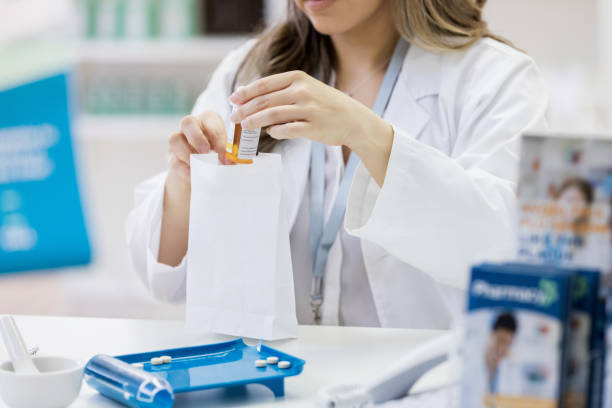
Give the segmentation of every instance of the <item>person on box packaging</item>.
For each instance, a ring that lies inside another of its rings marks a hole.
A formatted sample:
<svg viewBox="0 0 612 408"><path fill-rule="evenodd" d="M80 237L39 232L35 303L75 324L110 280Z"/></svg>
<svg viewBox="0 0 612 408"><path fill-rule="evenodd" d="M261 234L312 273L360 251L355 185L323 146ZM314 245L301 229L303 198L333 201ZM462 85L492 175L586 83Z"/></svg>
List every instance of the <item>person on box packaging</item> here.
<svg viewBox="0 0 612 408"><path fill-rule="evenodd" d="M510 350L517 331L517 321L513 314L505 311L498 316L493 324L491 334L487 343L487 347L485 351L485 361L487 369L489 388L490 394L496 394L498 390L498 367L502 359L506 358L510 354Z"/></svg>
<svg viewBox="0 0 612 408"><path fill-rule="evenodd" d="M497 259L513 255L513 220L520 134L528 129L544 126L547 97L539 71L532 59L489 31L481 16L486 0L289 0L286 19L230 53L219 66L192 111L169 139L169 171L144 182L136 188L136 206L127 219L128 243L136 270L156 298L172 301L184 300L189 217L190 177L189 154L217 151L221 163L228 164L225 154L228 119L246 129L266 128L259 142L259 152L276 152L282 156L284 185L283 200L287 203L298 319L301 324L313 323L412 328L447 328L455 314L460 313L470 264L478 257ZM313 211L329 215L335 205L347 207L345 216L324 262L311 249ZM383 81L393 66L391 57L407 49L382 110L375 103L389 85ZM311 299L312 265L317 263L324 266L324 289L318 306ZM337 196L342 177L351 177L352 185L348 197ZM312 200L318 181L324 180L319 201ZM361 161L352 175L349 170L352 154ZM230 103L238 106L233 114Z"/></svg>

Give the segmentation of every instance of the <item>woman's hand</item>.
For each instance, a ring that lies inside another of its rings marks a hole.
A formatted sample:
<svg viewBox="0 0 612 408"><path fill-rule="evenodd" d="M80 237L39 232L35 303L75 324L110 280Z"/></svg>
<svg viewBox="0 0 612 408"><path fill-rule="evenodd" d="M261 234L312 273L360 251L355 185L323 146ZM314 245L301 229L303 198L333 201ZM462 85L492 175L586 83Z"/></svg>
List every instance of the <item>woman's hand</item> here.
<svg viewBox="0 0 612 408"><path fill-rule="evenodd" d="M227 137L223 120L218 114L212 111L205 111L200 116L190 115L183 118L180 124L180 131L171 135L169 139L169 172L179 177L185 182L189 182L190 174L190 155L193 153L207 153L212 150L216 151L219 157L219 161L225 164L231 163L225 159L225 152Z"/></svg>
<svg viewBox="0 0 612 408"><path fill-rule="evenodd" d="M331 145L345 145L357 154L380 185L382 185L393 139L393 128L367 107L341 92L319 81L300 71L293 71L269 76L237 89L230 97L230 101L239 106L229 119L236 123L240 122L244 129L255 129L261 127L268 127L267 132L272 138L281 139L305 138Z"/></svg>
<svg viewBox="0 0 612 408"><path fill-rule="evenodd" d="M225 158L226 135L225 128L222 118L214 112L206 111L198 116L187 116L181 121L180 131L171 135L169 139L169 169L164 191L163 210L158 262L172 266L177 266L186 254L188 241L190 198L190 154L195 153L207 153L212 150L216 151L221 162L225 164L229 163Z"/></svg>

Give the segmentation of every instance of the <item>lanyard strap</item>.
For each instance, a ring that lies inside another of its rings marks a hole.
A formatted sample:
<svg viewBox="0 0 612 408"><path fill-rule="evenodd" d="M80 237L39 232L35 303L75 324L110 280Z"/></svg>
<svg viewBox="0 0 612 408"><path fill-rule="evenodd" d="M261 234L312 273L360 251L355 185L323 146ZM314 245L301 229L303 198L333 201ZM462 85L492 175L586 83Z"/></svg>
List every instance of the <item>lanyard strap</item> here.
<svg viewBox="0 0 612 408"><path fill-rule="evenodd" d="M325 144L313 141L311 154L310 171L311 192L310 199L310 237L309 241L311 252L313 281L311 292L311 304L313 311L315 323L320 323L320 307L323 301L323 279L329 253L344 219L348 195L356 167L359 163L359 158L352 153L345 168L327 224L324 225L325 158ZM409 47L409 43L400 38L392 57L372 109L377 114L382 117L387 107Z"/></svg>

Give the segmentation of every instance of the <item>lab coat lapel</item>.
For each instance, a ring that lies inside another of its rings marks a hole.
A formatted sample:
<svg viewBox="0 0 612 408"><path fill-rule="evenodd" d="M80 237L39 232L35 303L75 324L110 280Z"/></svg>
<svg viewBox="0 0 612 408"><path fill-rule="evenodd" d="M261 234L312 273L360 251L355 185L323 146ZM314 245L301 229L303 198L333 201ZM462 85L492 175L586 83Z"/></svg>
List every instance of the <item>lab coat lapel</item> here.
<svg viewBox="0 0 612 408"><path fill-rule="evenodd" d="M418 139L430 119L430 115L423 107L420 102L425 97L439 95L440 85L440 55L427 52L412 44L403 64L402 69L386 111L384 117L390 124L398 126L406 133Z"/></svg>

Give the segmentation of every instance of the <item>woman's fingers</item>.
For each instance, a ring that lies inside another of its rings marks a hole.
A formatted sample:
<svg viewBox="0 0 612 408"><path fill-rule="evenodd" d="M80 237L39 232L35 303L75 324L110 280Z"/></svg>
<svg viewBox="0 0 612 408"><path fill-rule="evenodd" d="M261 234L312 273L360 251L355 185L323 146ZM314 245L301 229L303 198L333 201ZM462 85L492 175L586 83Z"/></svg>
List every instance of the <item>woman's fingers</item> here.
<svg viewBox="0 0 612 408"><path fill-rule="evenodd" d="M256 97L241 105L239 105L231 115L230 120L235 123L240 123L243 119L260 111L277 106L296 104L297 100L295 93L289 87L284 89Z"/></svg>
<svg viewBox="0 0 612 408"><path fill-rule="evenodd" d="M304 120L308 117L307 108L294 105L284 105L270 108L256 113L248 117L240 123L244 129L255 129L275 125Z"/></svg>
<svg viewBox="0 0 612 408"><path fill-rule="evenodd" d="M224 123L222 118L216 113L212 111L204 111L201 115L197 116L190 115L185 117L181 122L181 133L185 135L186 140L193 149L193 153L207 153L212 149L217 152L219 160L226 165L228 162L225 158L225 150L227 141L227 137Z"/></svg>
<svg viewBox="0 0 612 408"><path fill-rule="evenodd" d="M225 163L225 152L227 140L225 125L222 118L216 113L212 111L205 111L197 118L200 127L206 135L212 149L216 151L221 162Z"/></svg>
<svg viewBox="0 0 612 408"><path fill-rule="evenodd" d="M308 131L309 126L308 122L298 121L296 122L292 122L279 125L275 125L268 128L267 132L272 138L280 140L284 139L305 138Z"/></svg>
<svg viewBox="0 0 612 408"><path fill-rule="evenodd" d="M175 156L178 159L188 165L190 161L190 155L196 152L190 145L183 133L175 133L169 137L169 152Z"/></svg>
<svg viewBox="0 0 612 408"><path fill-rule="evenodd" d="M225 147L227 138L223 121L219 115L211 111L205 111L198 117L190 115L183 118L180 125L180 132L172 134L169 138L168 145L169 155L168 157L169 169L183 179L188 182L190 178L190 155L196 153L208 153L212 147L217 153L220 161L225 164L229 163L225 158Z"/></svg>
<svg viewBox="0 0 612 408"><path fill-rule="evenodd" d="M194 148L196 152L201 153L208 153L210 150L210 144L200 124L200 121L194 116L189 115L183 118L180 125L181 131L185 136L190 145Z"/></svg>
<svg viewBox="0 0 612 408"><path fill-rule="evenodd" d="M170 153L168 160L169 169L180 176L184 180L188 182L190 179L190 168L188 164L181 160L177 158L176 154Z"/></svg>
<svg viewBox="0 0 612 408"><path fill-rule="evenodd" d="M247 85L239 87L230 97L230 101L239 105L243 104L258 96L263 95L289 87L292 84L299 81L306 80L309 76L302 71L291 71L289 72L271 75L257 80Z"/></svg>

